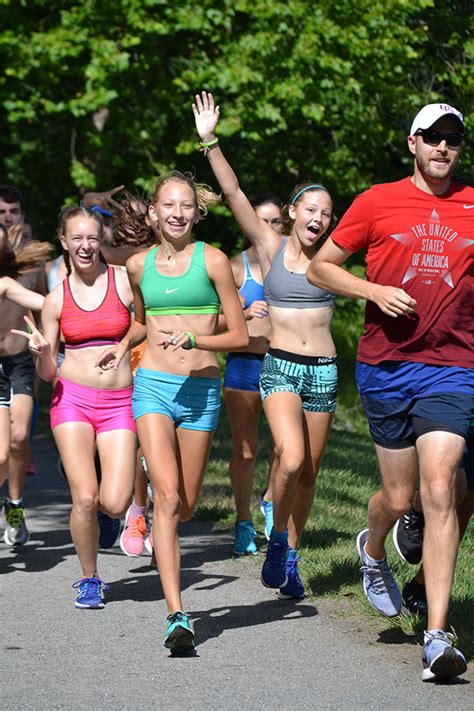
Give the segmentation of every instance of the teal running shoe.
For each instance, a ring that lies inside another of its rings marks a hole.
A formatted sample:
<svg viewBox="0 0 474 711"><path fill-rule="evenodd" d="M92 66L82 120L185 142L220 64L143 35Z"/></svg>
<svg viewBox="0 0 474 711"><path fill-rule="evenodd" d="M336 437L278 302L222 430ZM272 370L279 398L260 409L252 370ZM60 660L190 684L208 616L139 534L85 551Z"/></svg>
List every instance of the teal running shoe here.
<svg viewBox="0 0 474 711"><path fill-rule="evenodd" d="M75 602L75 607L79 609L100 609L104 607L104 591L108 590L109 586L102 582L99 578L93 577L79 579L72 587L79 590Z"/></svg>
<svg viewBox="0 0 474 711"><path fill-rule="evenodd" d="M368 538L368 528L358 533L357 540L357 548L362 564L360 569L363 575L363 587L366 597L373 607L381 614L386 617L393 617L399 615L402 609L402 599L400 590L394 578L385 556L383 560L371 562L363 549Z"/></svg>
<svg viewBox="0 0 474 711"><path fill-rule="evenodd" d="M193 651L195 645L194 640L194 635L188 615L182 611L178 610L167 617L167 628L165 636L164 646L170 650L172 654L174 653L179 654Z"/></svg>
<svg viewBox="0 0 474 711"><path fill-rule="evenodd" d="M260 500L260 510L265 518L264 534L268 542L270 539L270 537L273 526L273 502L267 502L264 498L263 494Z"/></svg>
<svg viewBox="0 0 474 711"><path fill-rule="evenodd" d="M424 633L424 644L422 658L423 665L422 678L423 681L447 680L463 674L467 669L467 664L464 656L459 650L454 647L455 638L453 634L442 630L432 630Z"/></svg>
<svg viewBox="0 0 474 711"><path fill-rule="evenodd" d="M305 591L298 572L298 563L301 559L296 550L290 548L285 566L288 581L286 585L280 588L277 594L280 599L303 599L305 596Z"/></svg>
<svg viewBox="0 0 474 711"><path fill-rule="evenodd" d="M257 548L254 539L256 533L251 522L252 521L237 521L235 526L234 539L233 552L235 556L253 555L257 555Z"/></svg>

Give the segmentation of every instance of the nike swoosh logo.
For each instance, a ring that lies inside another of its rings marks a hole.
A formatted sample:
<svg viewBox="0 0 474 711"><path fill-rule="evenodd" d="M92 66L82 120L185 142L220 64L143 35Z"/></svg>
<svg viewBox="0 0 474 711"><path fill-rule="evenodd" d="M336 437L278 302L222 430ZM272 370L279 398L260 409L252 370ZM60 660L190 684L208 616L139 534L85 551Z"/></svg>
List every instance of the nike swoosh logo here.
<svg viewBox="0 0 474 711"><path fill-rule="evenodd" d="M469 205L465 204L463 206L464 209L470 209L474 208L474 204Z"/></svg>
<svg viewBox="0 0 474 711"><path fill-rule="evenodd" d="M181 289L181 287L177 287L177 288L170 289L166 288L165 290L165 294L170 294L177 291L177 290Z"/></svg>

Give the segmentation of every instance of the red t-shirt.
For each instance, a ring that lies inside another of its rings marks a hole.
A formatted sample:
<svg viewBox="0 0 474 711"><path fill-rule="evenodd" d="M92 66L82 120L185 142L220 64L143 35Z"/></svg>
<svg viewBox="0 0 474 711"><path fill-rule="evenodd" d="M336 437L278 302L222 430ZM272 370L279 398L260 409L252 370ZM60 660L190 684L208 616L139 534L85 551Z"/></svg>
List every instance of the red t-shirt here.
<svg viewBox="0 0 474 711"><path fill-rule="evenodd" d="M366 249L367 278L370 282L402 288L418 302L415 314L393 318L384 314L375 303L367 301L364 332L359 342L358 359L369 364L376 364L383 361L413 361L439 365L474 367L473 319L474 315L473 261L474 251L474 188L455 183L443 196L433 196L419 189L408 178L397 182L376 185L357 197L330 237L338 245L353 252Z"/></svg>

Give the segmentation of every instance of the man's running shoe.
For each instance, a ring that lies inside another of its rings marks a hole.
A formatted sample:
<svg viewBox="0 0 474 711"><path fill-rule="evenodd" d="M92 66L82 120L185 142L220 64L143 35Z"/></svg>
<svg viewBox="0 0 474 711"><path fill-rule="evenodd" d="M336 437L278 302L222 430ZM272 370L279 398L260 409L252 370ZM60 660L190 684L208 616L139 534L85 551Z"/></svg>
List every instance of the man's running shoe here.
<svg viewBox="0 0 474 711"><path fill-rule="evenodd" d="M154 542L153 535L153 526L151 526L149 532L148 536L145 539L144 545L149 554L153 555Z"/></svg>
<svg viewBox="0 0 474 711"><path fill-rule="evenodd" d="M428 607L427 603L426 590L424 586L413 579L405 584L402 591L402 599L404 607L410 612L424 618L428 616Z"/></svg>
<svg viewBox="0 0 474 711"><path fill-rule="evenodd" d="M98 517L100 529L99 542L99 547L103 549L110 549L115 543L120 531L120 518L112 518L99 510L98 513Z"/></svg>
<svg viewBox="0 0 474 711"><path fill-rule="evenodd" d="M300 557L295 555L298 552L290 549L285 566L286 572L288 577L288 581L286 585L280 588L277 594L280 599L301 599L305 597L305 591L298 572L298 562L300 561Z"/></svg>
<svg viewBox="0 0 474 711"><path fill-rule="evenodd" d="M188 615L182 611L178 610L167 617L167 628L165 636L164 646L170 650L172 654L177 653L175 654L190 652L194 649L194 635Z"/></svg>
<svg viewBox="0 0 474 711"><path fill-rule="evenodd" d="M422 678L423 681L440 680L446 680L463 674L466 670L467 666L465 658L461 651L454 647L454 635L448 632L441 630L433 630L424 633L424 644L422 658L423 665Z"/></svg>
<svg viewBox="0 0 474 711"><path fill-rule="evenodd" d="M138 557L143 553L144 547L144 538L147 533L147 527L145 518L142 514L134 518L130 518L130 511L131 507L126 511L124 528L120 538L120 546L122 550L127 556Z"/></svg>
<svg viewBox="0 0 474 711"><path fill-rule="evenodd" d="M424 526L424 517L422 512L418 512L413 508L398 519L393 529L392 534L394 545L401 558L408 563L414 565L419 564L422 558L422 553Z"/></svg>
<svg viewBox="0 0 474 711"><path fill-rule="evenodd" d="M5 523L4 540L5 543L10 546L18 546L23 545L29 540L29 533L25 521L25 514L23 504L15 504L5 500L4 509L4 519Z"/></svg>
<svg viewBox="0 0 474 711"><path fill-rule="evenodd" d="M269 541L265 561L262 568L261 576L261 580L264 586L272 588L281 588L286 586L288 582L288 576L286 570L286 563L288 552L288 546L287 539L279 540L272 534Z"/></svg>
<svg viewBox="0 0 474 711"><path fill-rule="evenodd" d="M100 609L104 607L104 592L109 587L98 578L94 577L87 577L79 580L72 585L72 587L79 590L75 602L75 607L79 609Z"/></svg>
<svg viewBox="0 0 474 711"><path fill-rule="evenodd" d="M257 555L257 548L254 539L256 533L251 522L252 521L237 521L235 526L234 539L233 552L235 556L253 555Z"/></svg>
<svg viewBox="0 0 474 711"><path fill-rule="evenodd" d="M374 608L381 614L387 617L393 617L401 613L402 603L401 594L385 556L383 560L379 561L371 561L365 552L364 547L368 537L368 528L358 533L357 540L357 548L362 564L360 569L363 574L363 586L364 592L368 600Z"/></svg>
<svg viewBox="0 0 474 711"><path fill-rule="evenodd" d="M260 500L260 510L265 518L264 534L268 542L270 539L270 537L273 526L273 503L265 500L263 495Z"/></svg>

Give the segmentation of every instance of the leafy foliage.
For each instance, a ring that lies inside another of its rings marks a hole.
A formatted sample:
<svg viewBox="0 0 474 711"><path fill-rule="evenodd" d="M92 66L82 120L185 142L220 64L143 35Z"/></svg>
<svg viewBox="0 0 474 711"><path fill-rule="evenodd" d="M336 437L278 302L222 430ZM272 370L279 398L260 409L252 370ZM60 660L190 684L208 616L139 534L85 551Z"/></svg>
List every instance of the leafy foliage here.
<svg viewBox="0 0 474 711"><path fill-rule="evenodd" d="M469 67L474 53L470 0L321 0L317 3L258 0L231 0L171 3L167 0L19 0L0 1L1 34L0 39L2 128L0 139L3 180L17 184L26 194L29 213L43 238L50 237L59 207L86 189L102 189L119 183L149 189L158 173L173 167L196 170L200 178L213 182L205 161L197 153L190 105L194 94L202 88L213 91L222 108L221 134L226 152L249 193L272 189L285 197L295 182L308 178L328 184L340 214L355 194L373 182L394 179L407 173L410 163L404 139L412 115L426 102L440 98L464 109L469 127L473 121L474 81ZM237 233L222 216L222 209L199 228L206 237L232 251ZM464 167L472 168L472 150L467 148Z"/></svg>

